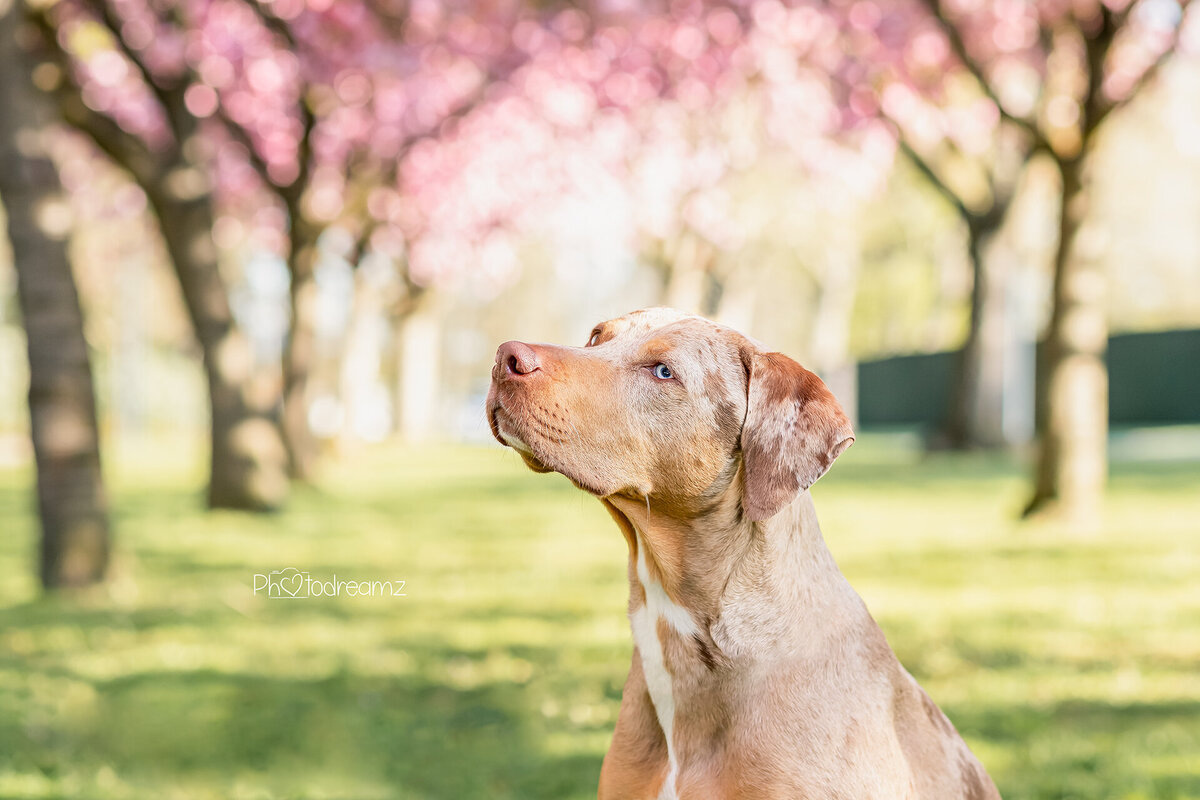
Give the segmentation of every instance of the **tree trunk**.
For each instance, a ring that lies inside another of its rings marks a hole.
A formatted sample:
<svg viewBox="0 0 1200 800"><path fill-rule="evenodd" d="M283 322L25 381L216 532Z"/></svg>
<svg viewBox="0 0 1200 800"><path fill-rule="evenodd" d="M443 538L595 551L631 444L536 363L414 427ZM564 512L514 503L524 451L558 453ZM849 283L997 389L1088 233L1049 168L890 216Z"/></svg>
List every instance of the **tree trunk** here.
<svg viewBox="0 0 1200 800"><path fill-rule="evenodd" d="M395 321L398 328L398 388L398 428L403 439L409 442L430 440L436 436L439 420L439 401L442 329L435 305L426 298L424 302L413 305L402 315L398 315Z"/></svg>
<svg viewBox="0 0 1200 800"><path fill-rule="evenodd" d="M390 393L382 374L387 340L393 337L380 335L380 327L392 328L384 313L385 288L377 281L372 281L370 270L356 269L354 277L354 290L351 312L338 360L338 393L344 415L337 434L338 454L352 452L362 441L381 442L394 428L394 412L390 405Z"/></svg>
<svg viewBox="0 0 1200 800"><path fill-rule="evenodd" d="M827 252L818 282L816 302L812 310L812 334L809 342L807 366L819 374L833 393L853 423L858 420L857 365L851 354L851 329L861 269L861 242L848 231L840 228L830 234L826 242Z"/></svg>
<svg viewBox="0 0 1200 800"><path fill-rule="evenodd" d="M715 258L715 248L692 231L686 231L680 234L674 248L674 252L667 255L667 279L664 291L664 305L689 313L701 313L710 312L711 272Z"/></svg>
<svg viewBox="0 0 1200 800"><path fill-rule="evenodd" d="M290 306L291 318L283 355L284 394L283 399L283 428L290 475L299 480L309 480L312 474L317 450L308 419L308 384L315 356L317 286L315 280L315 269L318 252L318 231L304 219L298 198L288 204L291 228L289 243L288 265L290 277Z"/></svg>
<svg viewBox="0 0 1200 800"><path fill-rule="evenodd" d="M233 318L226 289L219 272L216 249L212 237L212 199L201 168L179 166L153 185L144 187L159 217L160 225L201 350L209 391L211 413L211 474L208 492L209 507L263 511L277 509L287 494L286 461L270 391L257 392L252 381L252 357L248 344Z"/></svg>
<svg viewBox="0 0 1200 800"><path fill-rule="evenodd" d="M756 295L756 285L739 265L734 265L721 279L719 296L713 309L712 318L719 323L738 330L748 330L754 322Z"/></svg>
<svg viewBox="0 0 1200 800"><path fill-rule="evenodd" d="M80 306L65 245L68 208L56 172L44 149L53 112L48 98L35 89L31 80L34 58L18 42L29 39L21 34L20 5L0 7L0 150L0 196L4 200L17 278L18 298L27 338L30 375L29 402L41 525L40 578L46 588L85 585L102 580L109 560L110 537L100 463L94 392Z"/></svg>
<svg viewBox="0 0 1200 800"><path fill-rule="evenodd" d="M987 256L986 251L1003 221L1003 210L968 220L968 252L972 270L972 285L968 335L956 358L957 365L941 445L951 449L995 448L1006 445L1002 422L1002 402L1004 378L1001 371L1005 331L1005 297L1003 276Z"/></svg>
<svg viewBox="0 0 1200 800"><path fill-rule="evenodd" d="M43 17L41 23L47 46L61 77L55 89L60 114L122 167L145 192L158 217L160 227L202 355L210 399L211 473L208 494L209 507L260 510L275 509L287 495L286 455L281 441L276 409L278 394L271 386L256 387L251 374L252 359L247 343L234 323L226 288L219 273L216 249L212 237L214 200L209 182L211 167L202 152L198 120L185 107L186 82L155 87L175 141L169 149L155 150L105 116L86 105L79 86L69 79L71 72L68 56L58 45L52 25Z"/></svg>
<svg viewBox="0 0 1200 800"><path fill-rule="evenodd" d="M1034 494L1024 511L1025 515L1051 512L1072 521L1091 521L1099 510L1107 469L1107 374L1104 358L1107 341L1106 278L1090 243L1081 235L1086 217L1089 188L1081 157L1058 160L1062 181L1059 243L1055 261L1052 312L1038 375L1039 420L1041 441Z"/></svg>
<svg viewBox="0 0 1200 800"><path fill-rule="evenodd" d="M1033 151L1033 144L1022 133L1012 142L1003 130L988 181L991 199L985 208L973 208L941 178L936 170L901 137L900 144L912 163L951 204L968 230L968 255L972 269L972 288L967 338L957 354L946 418L931 444L936 448L962 449L999 447L1010 444L1004 423L1004 397L1014 377L1009 370L1015 333L1008 318L1008 270L988 253L989 245L997 238L1016 195L1020 179Z"/></svg>

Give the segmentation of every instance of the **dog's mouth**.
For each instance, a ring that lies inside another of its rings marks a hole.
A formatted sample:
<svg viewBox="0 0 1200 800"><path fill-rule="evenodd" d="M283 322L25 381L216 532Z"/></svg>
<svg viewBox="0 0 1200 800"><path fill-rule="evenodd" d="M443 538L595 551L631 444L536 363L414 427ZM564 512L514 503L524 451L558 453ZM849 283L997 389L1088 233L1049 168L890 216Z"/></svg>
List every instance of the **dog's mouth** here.
<svg viewBox="0 0 1200 800"><path fill-rule="evenodd" d="M522 417L506 409L496 397L488 399L487 415L491 431L498 442L515 450L531 470L538 473L557 472L572 482L577 488L599 497L610 495L612 491L604 491L588 481L577 476L576 471L560 463L561 459L554 458L553 452L539 455L534 448L543 449L537 442L541 437L536 432L530 431L528 426L522 424Z"/></svg>
<svg viewBox="0 0 1200 800"><path fill-rule="evenodd" d="M529 468L535 472L544 473L552 471L534 452L529 443L522 437L520 429L514 418L505 411L497 400L488 405L488 419L491 430L494 436L501 444L509 447L518 453Z"/></svg>

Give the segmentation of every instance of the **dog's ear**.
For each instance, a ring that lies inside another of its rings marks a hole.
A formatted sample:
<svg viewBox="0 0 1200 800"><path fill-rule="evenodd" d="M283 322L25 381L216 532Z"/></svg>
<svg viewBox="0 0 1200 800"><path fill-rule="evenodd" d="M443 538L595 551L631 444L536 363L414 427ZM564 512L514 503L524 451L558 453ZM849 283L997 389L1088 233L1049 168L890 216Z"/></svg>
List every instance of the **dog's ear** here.
<svg viewBox="0 0 1200 800"><path fill-rule="evenodd" d="M807 489L825 473L840 454L854 442L854 435L849 420L833 395L819 377L793 360L777 352L765 353L748 346L742 353L748 376L748 408L741 435L741 449L743 461L743 508L751 521L763 521L775 515L801 491Z"/></svg>

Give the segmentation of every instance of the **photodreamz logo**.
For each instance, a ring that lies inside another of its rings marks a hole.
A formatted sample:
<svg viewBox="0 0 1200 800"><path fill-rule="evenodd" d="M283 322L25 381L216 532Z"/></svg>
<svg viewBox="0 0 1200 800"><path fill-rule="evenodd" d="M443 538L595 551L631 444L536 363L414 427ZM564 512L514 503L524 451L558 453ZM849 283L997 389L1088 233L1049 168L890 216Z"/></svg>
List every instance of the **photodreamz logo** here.
<svg viewBox="0 0 1200 800"><path fill-rule="evenodd" d="M335 573L330 579L315 578L307 572L291 567L264 573L256 573L253 577L253 592L255 596L264 595L270 599L306 599L320 597L405 597L405 580L340 580Z"/></svg>

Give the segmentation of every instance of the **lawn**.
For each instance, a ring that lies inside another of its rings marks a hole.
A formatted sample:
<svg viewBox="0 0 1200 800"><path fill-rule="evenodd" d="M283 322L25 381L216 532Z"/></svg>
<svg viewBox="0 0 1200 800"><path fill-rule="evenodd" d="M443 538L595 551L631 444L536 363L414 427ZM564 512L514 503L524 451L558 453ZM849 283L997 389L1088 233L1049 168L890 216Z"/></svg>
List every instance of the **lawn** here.
<svg viewBox="0 0 1200 800"><path fill-rule="evenodd" d="M110 585L74 598L40 598L31 578L36 523L30 513L29 470L0 471L0 798L370 798L535 800L592 797L630 655L623 541L601 508L557 476L533 476L507 450L457 447L367 451L331 464L315 488L297 491L287 511L271 517L202 512L194 450L170 446L116 454L108 465L119 553ZM1115 467L1103 531L1085 534L1012 523L1024 486L1022 472L1009 463L975 457L926 457L867 433L814 492L828 541L844 572L864 597L901 659L959 727L1009 800L1040 798L1200 798L1200 463L1130 464ZM405 581L405 596L272 600L253 593L255 575L291 566L324 579Z"/></svg>

